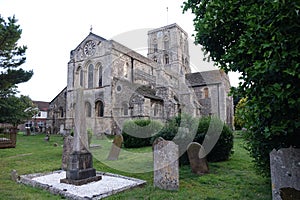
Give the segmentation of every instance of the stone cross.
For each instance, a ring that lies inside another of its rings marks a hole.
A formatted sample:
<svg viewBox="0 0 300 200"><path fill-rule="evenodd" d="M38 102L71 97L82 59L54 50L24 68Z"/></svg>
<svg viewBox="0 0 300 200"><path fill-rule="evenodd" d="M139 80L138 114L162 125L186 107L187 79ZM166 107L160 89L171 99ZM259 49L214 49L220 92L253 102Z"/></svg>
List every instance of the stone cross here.
<svg viewBox="0 0 300 200"><path fill-rule="evenodd" d="M82 88L78 88L76 94L75 114L74 123L75 127L74 132L74 140L73 151L78 152L83 150L87 150L89 145L88 144L88 139L87 132L86 123L85 106L83 97L84 97Z"/></svg>
<svg viewBox="0 0 300 200"><path fill-rule="evenodd" d="M107 159L108 160L117 160L120 152L123 141L123 136L121 135L116 135L114 138L113 143L111 149L111 150Z"/></svg>
<svg viewBox="0 0 300 200"><path fill-rule="evenodd" d="M171 141L167 141L160 137L154 141L153 146L154 171L154 186L166 190L178 190L179 188L179 164L178 160L179 156L178 151L178 145Z"/></svg>
<svg viewBox="0 0 300 200"><path fill-rule="evenodd" d="M101 180L102 177L96 175L96 171L93 167L93 161L92 154L88 150L88 139L86 125L86 121L85 108L83 90L82 88L78 88L76 94L75 116L74 120L75 130L73 141L73 150L70 154L66 174L66 178L59 181L62 183L77 185L81 185L86 184L90 182Z"/></svg>
<svg viewBox="0 0 300 200"><path fill-rule="evenodd" d="M208 173L209 173L209 169L208 164L206 158L206 154L203 146L196 142L193 142L188 145L187 150L189 160L192 172L196 174L201 175Z"/></svg>

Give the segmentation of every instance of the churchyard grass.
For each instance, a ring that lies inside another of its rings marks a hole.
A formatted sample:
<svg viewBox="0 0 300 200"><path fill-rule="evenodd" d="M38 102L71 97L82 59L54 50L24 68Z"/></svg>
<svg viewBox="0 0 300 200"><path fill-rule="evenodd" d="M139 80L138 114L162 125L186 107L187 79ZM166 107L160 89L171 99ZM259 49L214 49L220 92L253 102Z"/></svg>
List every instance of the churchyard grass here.
<svg viewBox="0 0 300 200"><path fill-rule="evenodd" d="M239 135L235 133L234 146L235 152L229 161L214 163L209 163L210 170L210 174L199 176L192 174L189 166L180 167L180 188L178 192L164 191L153 187L153 172L138 173L134 173L119 171L110 167L112 163L121 161L109 161L108 166L98 160L106 158L107 154L101 155L101 149L96 150L96 156L100 159L94 159L94 167L98 171L102 171L120 174L146 180L147 184L143 187L130 190L109 197L106 199L199 199L210 200L233 199L251 199L262 200L271 199L271 188L269 178L264 178L256 174L250 159L246 151L242 146L243 142ZM17 137L17 144L16 148L8 149L0 149L0 166L1 170L0 183L0 199L62 199L57 195L53 195L46 191L21 184L18 184L11 180L10 173L12 169L16 169L19 175L44 172L48 172L61 169L61 160L63 137L56 135L51 135L50 142L44 142L45 135L25 136L20 132ZM125 153L121 152L119 159L129 159L140 168L153 164L148 162L148 158L135 158L142 153L146 153L146 155L151 155L151 147L145 147L147 148L127 149ZM101 144L102 150L110 148L110 143L99 140L94 140L91 144Z"/></svg>

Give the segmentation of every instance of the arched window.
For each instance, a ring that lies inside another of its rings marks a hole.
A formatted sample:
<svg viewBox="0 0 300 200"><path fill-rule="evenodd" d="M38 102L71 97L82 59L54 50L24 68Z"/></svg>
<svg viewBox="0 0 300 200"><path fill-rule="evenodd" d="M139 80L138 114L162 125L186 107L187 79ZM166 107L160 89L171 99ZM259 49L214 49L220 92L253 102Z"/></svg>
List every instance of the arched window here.
<svg viewBox="0 0 300 200"><path fill-rule="evenodd" d="M158 45L156 44L154 44L154 52L158 52Z"/></svg>
<svg viewBox="0 0 300 200"><path fill-rule="evenodd" d="M84 80L84 74L83 69L79 69L79 77L80 81L79 79L80 85L82 88L84 84L83 85L84 81L83 78Z"/></svg>
<svg viewBox="0 0 300 200"><path fill-rule="evenodd" d="M128 116L128 111L129 107L127 103L125 102L123 102L122 105L123 114L124 116Z"/></svg>
<svg viewBox="0 0 300 200"><path fill-rule="evenodd" d="M129 64L127 61L124 65L124 76L125 78L129 78Z"/></svg>
<svg viewBox="0 0 300 200"><path fill-rule="evenodd" d="M59 108L60 116L62 119L64 116L64 112L62 107Z"/></svg>
<svg viewBox="0 0 300 200"><path fill-rule="evenodd" d="M209 91L207 87L203 89L204 93L204 98L208 98L209 96Z"/></svg>
<svg viewBox="0 0 300 200"><path fill-rule="evenodd" d="M88 68L88 88L93 88L93 79L94 69L94 65L92 64L90 64Z"/></svg>
<svg viewBox="0 0 300 200"><path fill-rule="evenodd" d="M100 87L102 87L102 65L100 65L98 71L99 78L98 85Z"/></svg>
<svg viewBox="0 0 300 200"><path fill-rule="evenodd" d="M158 108L159 110L157 102L154 106L154 116L157 116L158 114Z"/></svg>
<svg viewBox="0 0 300 200"><path fill-rule="evenodd" d="M169 64L169 55L167 54L164 55L165 64Z"/></svg>
<svg viewBox="0 0 300 200"><path fill-rule="evenodd" d="M96 107L95 105L96 111L96 116L99 117L103 117L104 115L104 106L103 102L99 100L99 101L96 102Z"/></svg>
<svg viewBox="0 0 300 200"><path fill-rule="evenodd" d="M87 103L86 101L85 106L86 117L91 117L91 111L92 113L91 106L91 105L88 101Z"/></svg>
<svg viewBox="0 0 300 200"><path fill-rule="evenodd" d="M164 38L164 49L167 50L169 49L169 40L167 36Z"/></svg>

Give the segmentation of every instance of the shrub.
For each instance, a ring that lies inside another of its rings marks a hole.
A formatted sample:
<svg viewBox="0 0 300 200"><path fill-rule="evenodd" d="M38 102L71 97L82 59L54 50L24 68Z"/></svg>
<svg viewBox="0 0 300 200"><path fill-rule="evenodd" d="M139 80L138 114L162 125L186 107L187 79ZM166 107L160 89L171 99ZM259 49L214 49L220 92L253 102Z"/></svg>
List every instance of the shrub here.
<svg viewBox="0 0 300 200"><path fill-rule="evenodd" d="M213 147L212 149L207 156L208 161L215 162L228 160L230 156L233 152L232 147L233 149L233 131L223 122L218 118L214 117L204 117L199 120L199 124L197 134L194 140L194 142L199 142L197 143L203 144L205 137L208 141L208 143L212 142L212 138L219 137L216 143ZM223 127L222 131L219 135L218 133L220 130L221 132L220 127Z"/></svg>
<svg viewBox="0 0 300 200"><path fill-rule="evenodd" d="M160 132L152 137L151 142L152 144L156 138L161 137L165 139L165 140L169 140L172 141L178 145L179 151L179 155L183 155L186 150L189 143L192 142L195 136L197 131L198 121L199 119L191 117L191 116L186 114L182 114L174 117L169 120L168 121ZM181 164L187 162L182 160L187 158L181 156L179 162Z"/></svg>
<svg viewBox="0 0 300 200"><path fill-rule="evenodd" d="M163 126L161 122L155 120L143 119L139 119L135 120L129 120L124 122L122 133L124 141L124 147L129 148L136 148L148 146L151 146L151 137L161 130Z"/></svg>
<svg viewBox="0 0 300 200"><path fill-rule="evenodd" d="M185 116L184 118L177 116L169 121L163 129L156 135L152 139L152 143L157 137L161 137L167 140L173 140L179 147L179 152L181 156L179 160L180 165L185 165L189 164L188 157L186 151L188 144L193 141L203 145L204 138L207 144L211 144L214 140L218 140L207 156L208 161L212 162L223 161L228 160L230 156L233 152L232 150L233 146L233 133L231 129L219 119L215 117L204 117L200 119ZM177 131L181 128L188 128L189 131L185 134L180 133L179 135ZM206 151L210 151L207 148ZM211 145L207 145L208 147Z"/></svg>

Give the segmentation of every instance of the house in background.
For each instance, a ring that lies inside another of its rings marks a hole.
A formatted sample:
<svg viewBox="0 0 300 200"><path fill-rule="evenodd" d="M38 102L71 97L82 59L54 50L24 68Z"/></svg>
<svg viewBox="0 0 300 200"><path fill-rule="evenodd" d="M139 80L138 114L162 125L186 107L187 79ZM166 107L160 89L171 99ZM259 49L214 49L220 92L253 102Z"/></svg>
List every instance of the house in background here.
<svg viewBox="0 0 300 200"><path fill-rule="evenodd" d="M49 102L39 101L32 101L36 107L37 109L37 114L35 115L30 119L29 119L23 124L18 127L19 129L24 131L27 127L28 128L32 131L37 132L45 132L47 121L48 116Z"/></svg>

